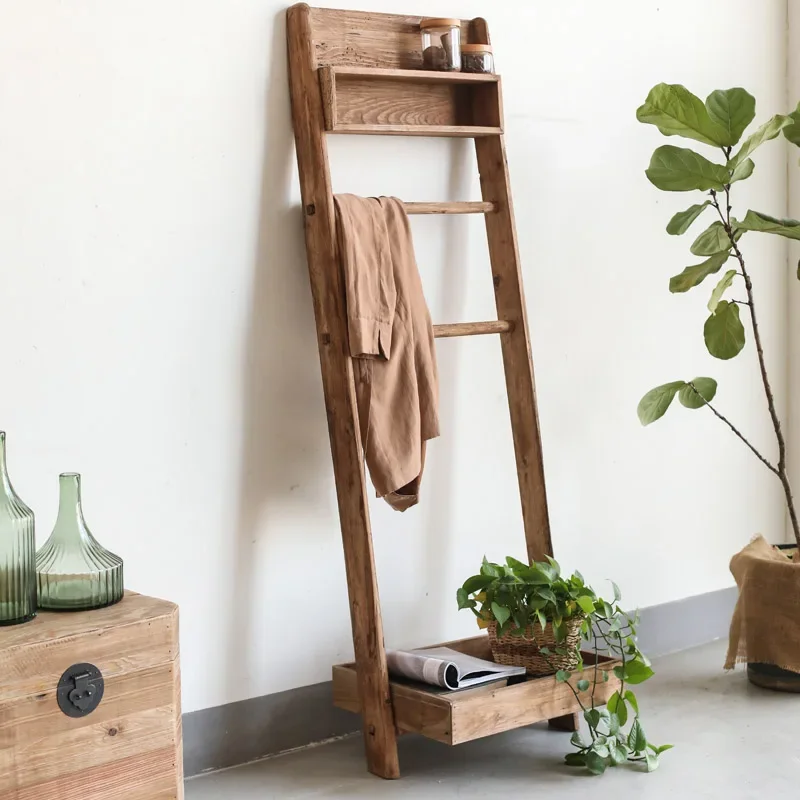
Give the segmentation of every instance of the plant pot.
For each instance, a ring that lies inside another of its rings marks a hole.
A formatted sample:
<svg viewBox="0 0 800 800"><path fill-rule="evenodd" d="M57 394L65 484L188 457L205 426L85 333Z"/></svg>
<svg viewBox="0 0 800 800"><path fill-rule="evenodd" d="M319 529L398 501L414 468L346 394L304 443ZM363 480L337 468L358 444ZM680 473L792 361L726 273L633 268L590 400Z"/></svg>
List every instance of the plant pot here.
<svg viewBox="0 0 800 800"><path fill-rule="evenodd" d="M794 693L800 693L800 673L788 670L769 664L754 662L749 662L747 666L747 677L752 684L769 690ZM798 552L796 544L787 544L785 545L775 545L776 549L780 550L796 561Z"/></svg>
<svg viewBox="0 0 800 800"><path fill-rule="evenodd" d="M489 641L494 661L502 665L525 667L528 674L534 676L544 676L552 674L559 670L573 671L577 668L579 661L580 629L584 618L579 616L565 621L568 633L564 642L556 643L553 625L549 620L544 630L538 622L528 626L523 636L515 636L508 632L498 638L496 621L492 621L488 628ZM568 650L565 656L554 652L558 646ZM539 650L544 647L550 651L546 658Z"/></svg>

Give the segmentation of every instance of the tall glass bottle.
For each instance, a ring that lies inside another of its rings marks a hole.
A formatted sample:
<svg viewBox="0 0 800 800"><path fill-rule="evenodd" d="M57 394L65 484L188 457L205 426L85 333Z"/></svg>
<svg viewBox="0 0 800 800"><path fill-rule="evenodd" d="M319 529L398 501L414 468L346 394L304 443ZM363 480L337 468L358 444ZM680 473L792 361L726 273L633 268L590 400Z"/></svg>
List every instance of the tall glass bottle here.
<svg viewBox="0 0 800 800"><path fill-rule="evenodd" d="M6 463L6 434L0 431L0 625L9 625L28 621L35 616L36 608L35 545L34 514L16 494L9 480Z"/></svg>
<svg viewBox="0 0 800 800"><path fill-rule="evenodd" d="M36 555L36 568L38 584L39 606L44 609L59 610L85 610L111 605L123 598L123 561L100 545L89 530L83 517L80 474L64 473L59 476L60 497L58 515L52 534Z"/></svg>

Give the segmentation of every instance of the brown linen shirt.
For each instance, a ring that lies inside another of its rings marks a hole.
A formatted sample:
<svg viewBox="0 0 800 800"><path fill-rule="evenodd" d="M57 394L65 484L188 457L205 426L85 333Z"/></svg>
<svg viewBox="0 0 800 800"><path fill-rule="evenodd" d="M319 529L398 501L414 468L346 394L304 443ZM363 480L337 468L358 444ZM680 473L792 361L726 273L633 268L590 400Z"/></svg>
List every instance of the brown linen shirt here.
<svg viewBox="0 0 800 800"><path fill-rule="evenodd" d="M361 440L372 481L378 494L397 510L403 511L417 503L425 456L425 442L439 435L438 408L438 383L432 326L414 254L410 225L402 201L392 197L364 198L347 194L335 196L340 255L345 282L350 352L353 359Z"/></svg>

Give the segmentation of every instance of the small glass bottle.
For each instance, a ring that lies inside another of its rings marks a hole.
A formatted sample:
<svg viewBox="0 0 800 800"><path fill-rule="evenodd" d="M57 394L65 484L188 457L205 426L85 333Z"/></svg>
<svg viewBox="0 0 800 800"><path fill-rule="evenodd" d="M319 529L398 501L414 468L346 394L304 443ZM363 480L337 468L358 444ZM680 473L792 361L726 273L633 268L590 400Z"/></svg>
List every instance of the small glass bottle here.
<svg viewBox="0 0 800 800"><path fill-rule="evenodd" d="M16 494L9 479L6 463L6 434L0 430L0 625L11 625L28 621L36 615L36 587L34 514Z"/></svg>
<svg viewBox="0 0 800 800"><path fill-rule="evenodd" d="M423 65L425 69L439 71L457 71L461 69L460 20L450 18L425 18L420 21L420 28L422 39L422 49Z"/></svg>
<svg viewBox="0 0 800 800"><path fill-rule="evenodd" d="M474 73L490 74L494 73L494 62L493 53L491 45L485 44L464 44L461 48L461 72Z"/></svg>
<svg viewBox="0 0 800 800"><path fill-rule="evenodd" d="M51 536L36 555L36 567L40 608L55 610L85 610L108 606L121 600L124 593L122 560L99 544L88 528L83 517L81 494L81 479L78 473L64 473L59 476L60 499L57 519Z"/></svg>

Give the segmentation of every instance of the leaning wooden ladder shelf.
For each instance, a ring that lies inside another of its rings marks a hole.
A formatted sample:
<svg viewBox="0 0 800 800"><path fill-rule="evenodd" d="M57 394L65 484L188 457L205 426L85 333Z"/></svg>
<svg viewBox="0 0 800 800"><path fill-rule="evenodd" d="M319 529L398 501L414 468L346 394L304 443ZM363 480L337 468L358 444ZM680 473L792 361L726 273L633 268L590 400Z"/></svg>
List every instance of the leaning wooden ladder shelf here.
<svg viewBox="0 0 800 800"><path fill-rule="evenodd" d="M408 213L483 213L485 217L498 320L433 326L436 337L483 334L500 334L510 411L528 557L539 560L552 553L529 340L504 143L500 77L491 75L423 71L419 42L419 18L315 8L300 4L288 9L287 24L290 90L305 224L305 235L345 558L356 663L334 667L334 703L362 715L368 768L383 778L399 778L397 732L415 732L452 745L544 720L559 729L575 730L577 705L570 690L550 677L450 694L435 693L390 680L387 670L351 360L349 355L343 284L337 260L335 218L325 133L345 133L474 137L482 195L482 202L407 202ZM483 18L461 22L462 42L489 43L488 28ZM447 643L465 653L491 658L486 636ZM612 677L597 699L604 702L618 686ZM595 657L585 654L587 666Z"/></svg>

